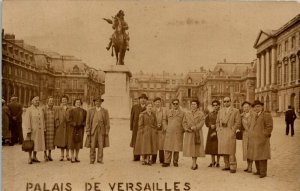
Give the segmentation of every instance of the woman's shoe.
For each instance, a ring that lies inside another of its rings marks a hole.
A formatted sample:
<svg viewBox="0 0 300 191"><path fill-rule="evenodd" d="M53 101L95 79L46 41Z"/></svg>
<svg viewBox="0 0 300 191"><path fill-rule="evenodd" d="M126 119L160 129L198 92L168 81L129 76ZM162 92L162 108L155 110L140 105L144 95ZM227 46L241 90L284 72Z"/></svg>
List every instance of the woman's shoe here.
<svg viewBox="0 0 300 191"><path fill-rule="evenodd" d="M248 172L248 168L243 171Z"/></svg>
<svg viewBox="0 0 300 191"><path fill-rule="evenodd" d="M146 165L148 163L146 161L142 161L142 165Z"/></svg>
<svg viewBox="0 0 300 191"><path fill-rule="evenodd" d="M41 162L37 159L36 158L32 159L32 162L40 163Z"/></svg>
<svg viewBox="0 0 300 191"><path fill-rule="evenodd" d="M48 156L48 161L52 161L54 160L50 157L52 156Z"/></svg>
<svg viewBox="0 0 300 191"><path fill-rule="evenodd" d="M68 156L66 156L66 159L69 161L72 159Z"/></svg>
<svg viewBox="0 0 300 191"><path fill-rule="evenodd" d="M218 163L216 163L216 167L218 167L219 169L220 165L219 163Z"/></svg>
<svg viewBox="0 0 300 191"><path fill-rule="evenodd" d="M47 156L48 155L44 155L44 160L47 161L49 160Z"/></svg>
<svg viewBox="0 0 300 191"><path fill-rule="evenodd" d="M79 162L81 161L76 158L75 159L75 162Z"/></svg>
<svg viewBox="0 0 300 191"><path fill-rule="evenodd" d="M76 163L74 162L76 161L71 159L71 163Z"/></svg>
<svg viewBox="0 0 300 191"><path fill-rule="evenodd" d="M193 167L190 169L194 170L198 169L198 166L197 163L195 167L191 166Z"/></svg>
<svg viewBox="0 0 300 191"><path fill-rule="evenodd" d="M62 155L60 158L60 161L64 161L64 157Z"/></svg>
<svg viewBox="0 0 300 191"><path fill-rule="evenodd" d="M28 164L32 164L32 159L29 159L28 162Z"/></svg>

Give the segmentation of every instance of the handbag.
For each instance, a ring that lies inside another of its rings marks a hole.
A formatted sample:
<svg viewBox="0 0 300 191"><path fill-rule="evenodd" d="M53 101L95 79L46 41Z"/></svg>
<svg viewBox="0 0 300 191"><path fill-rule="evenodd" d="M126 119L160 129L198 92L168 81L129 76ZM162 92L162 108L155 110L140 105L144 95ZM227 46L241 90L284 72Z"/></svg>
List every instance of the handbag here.
<svg viewBox="0 0 300 191"><path fill-rule="evenodd" d="M79 132L78 127L75 127L73 133L73 140L75 143L79 143L80 142L82 138L81 137L80 130Z"/></svg>
<svg viewBox="0 0 300 191"><path fill-rule="evenodd" d="M241 131L237 131L236 134L236 139L238 140L242 140L243 138L243 132Z"/></svg>
<svg viewBox="0 0 300 191"><path fill-rule="evenodd" d="M24 140L22 144L22 151L26 152L30 152L33 151L34 147L34 141L32 140Z"/></svg>

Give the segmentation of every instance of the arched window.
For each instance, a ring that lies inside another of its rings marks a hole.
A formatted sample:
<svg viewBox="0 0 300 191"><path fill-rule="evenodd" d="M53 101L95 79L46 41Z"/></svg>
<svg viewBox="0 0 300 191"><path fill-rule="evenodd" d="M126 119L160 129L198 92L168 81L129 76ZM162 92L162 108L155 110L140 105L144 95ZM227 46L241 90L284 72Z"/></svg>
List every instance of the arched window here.
<svg viewBox="0 0 300 191"><path fill-rule="evenodd" d="M73 72L74 72L78 73L79 72L79 68L76 64L73 68Z"/></svg>

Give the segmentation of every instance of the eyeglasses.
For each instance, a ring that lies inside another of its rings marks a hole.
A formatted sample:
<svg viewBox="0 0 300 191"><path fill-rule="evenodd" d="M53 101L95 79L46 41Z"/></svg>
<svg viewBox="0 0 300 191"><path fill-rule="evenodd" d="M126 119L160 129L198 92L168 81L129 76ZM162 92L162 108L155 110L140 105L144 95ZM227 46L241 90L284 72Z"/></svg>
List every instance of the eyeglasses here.
<svg viewBox="0 0 300 191"><path fill-rule="evenodd" d="M173 105L178 105L180 103L175 102L177 103L173 103Z"/></svg>
<svg viewBox="0 0 300 191"><path fill-rule="evenodd" d="M225 101L224 99L224 103L229 103L231 101L227 100Z"/></svg>

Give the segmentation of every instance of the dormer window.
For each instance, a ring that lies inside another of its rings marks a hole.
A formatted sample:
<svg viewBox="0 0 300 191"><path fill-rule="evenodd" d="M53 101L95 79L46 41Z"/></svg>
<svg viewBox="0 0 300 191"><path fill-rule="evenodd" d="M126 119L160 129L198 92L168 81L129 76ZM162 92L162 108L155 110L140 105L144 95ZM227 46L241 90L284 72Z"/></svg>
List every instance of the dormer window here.
<svg viewBox="0 0 300 191"><path fill-rule="evenodd" d="M192 83L192 79L189 77L187 81L188 84L191 84Z"/></svg>
<svg viewBox="0 0 300 191"><path fill-rule="evenodd" d="M73 68L73 72L78 73L79 72L79 68L76 64Z"/></svg>
<svg viewBox="0 0 300 191"><path fill-rule="evenodd" d="M219 76L223 76L224 72L223 69L220 68L218 72Z"/></svg>

